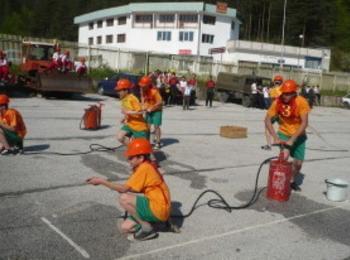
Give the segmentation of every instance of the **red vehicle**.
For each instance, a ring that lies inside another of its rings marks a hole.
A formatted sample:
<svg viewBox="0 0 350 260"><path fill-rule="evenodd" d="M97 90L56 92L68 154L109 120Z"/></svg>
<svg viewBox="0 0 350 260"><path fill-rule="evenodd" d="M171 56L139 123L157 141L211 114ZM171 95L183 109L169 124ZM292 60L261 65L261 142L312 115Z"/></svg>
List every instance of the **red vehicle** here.
<svg viewBox="0 0 350 260"><path fill-rule="evenodd" d="M64 73L57 70L50 70L49 67L54 50L55 45L53 43L35 42L23 42L22 53L22 63L20 67L21 73L18 77L18 83L23 86L31 89L44 95L51 94L63 94L86 93L91 91L92 81L87 75L79 75L74 72L66 72Z"/></svg>

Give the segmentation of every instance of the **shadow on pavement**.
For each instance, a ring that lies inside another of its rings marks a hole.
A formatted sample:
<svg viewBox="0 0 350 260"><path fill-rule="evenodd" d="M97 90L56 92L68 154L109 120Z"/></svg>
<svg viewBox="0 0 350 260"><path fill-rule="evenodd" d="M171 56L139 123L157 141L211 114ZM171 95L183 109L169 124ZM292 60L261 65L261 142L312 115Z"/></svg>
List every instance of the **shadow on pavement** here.
<svg viewBox="0 0 350 260"><path fill-rule="evenodd" d="M46 150L51 146L48 144L41 144L43 145L38 145L24 146L24 152L34 152Z"/></svg>
<svg viewBox="0 0 350 260"><path fill-rule="evenodd" d="M162 138L161 141L163 147L177 143L179 143L179 140L174 138Z"/></svg>

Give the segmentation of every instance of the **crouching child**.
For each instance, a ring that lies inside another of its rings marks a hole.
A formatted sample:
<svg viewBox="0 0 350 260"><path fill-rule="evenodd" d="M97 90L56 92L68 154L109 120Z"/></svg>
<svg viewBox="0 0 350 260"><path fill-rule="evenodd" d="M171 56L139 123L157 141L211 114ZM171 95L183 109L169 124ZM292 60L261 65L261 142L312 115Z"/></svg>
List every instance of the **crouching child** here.
<svg viewBox="0 0 350 260"><path fill-rule="evenodd" d="M154 238L158 235L152 226L152 223L165 222L169 219L171 208L171 202L169 189L162 176L151 163L149 157L152 152L152 147L149 141L143 138L134 139L129 143L125 154L132 169L131 175L125 184L113 183L99 177L92 177L87 180L87 184L98 185L103 185L120 193L119 202L121 206L128 213L129 217L123 221L120 227L122 232L128 234L132 233L135 240L146 240Z"/></svg>
<svg viewBox="0 0 350 260"><path fill-rule="evenodd" d="M7 95L2 94L0 97L0 155L8 155L15 154L23 152L23 140L27 132L26 127L24 121L20 112L15 109L9 107L10 100Z"/></svg>

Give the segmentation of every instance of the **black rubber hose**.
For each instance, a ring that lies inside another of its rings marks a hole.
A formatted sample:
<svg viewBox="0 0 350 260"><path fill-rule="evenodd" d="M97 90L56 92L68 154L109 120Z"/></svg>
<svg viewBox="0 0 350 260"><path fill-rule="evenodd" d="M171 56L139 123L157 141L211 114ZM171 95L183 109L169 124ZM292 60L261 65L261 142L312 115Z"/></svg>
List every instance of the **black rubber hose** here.
<svg viewBox="0 0 350 260"><path fill-rule="evenodd" d="M212 193L216 195L220 199L212 199L207 202L208 206L213 208L227 210L225 211L232 212L232 210L235 210L244 209L249 207L254 204L257 200L261 192L264 188L262 189L258 192L258 183L261 170L264 164L265 164L279 157L270 157L262 162L259 167L257 173L256 177L254 190L253 194L251 198L247 203L237 206L233 206L228 203L223 197L223 196L216 191L214 190L209 189L202 192L198 197L194 203L191 209L187 214L183 215L172 215L169 217L174 218L186 218L192 215L192 214L197 207L197 205L199 201L204 195L208 193Z"/></svg>
<svg viewBox="0 0 350 260"><path fill-rule="evenodd" d="M69 156L84 155L89 154L95 152L101 152L114 151L122 147L124 145L120 145L115 147L109 147L98 144L90 144L89 146L89 150L84 152L65 153L53 152L30 152L28 153L24 151L23 155L50 155Z"/></svg>

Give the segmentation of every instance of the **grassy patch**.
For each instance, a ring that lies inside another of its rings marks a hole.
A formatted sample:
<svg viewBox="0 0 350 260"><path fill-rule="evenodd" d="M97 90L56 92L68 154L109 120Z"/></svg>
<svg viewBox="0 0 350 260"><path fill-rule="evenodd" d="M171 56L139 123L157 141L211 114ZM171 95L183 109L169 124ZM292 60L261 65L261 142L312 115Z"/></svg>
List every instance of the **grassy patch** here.
<svg viewBox="0 0 350 260"><path fill-rule="evenodd" d="M343 90L334 90L336 91L330 90L321 90L321 95L324 96L335 96L342 97L346 95L347 93L347 91Z"/></svg>

